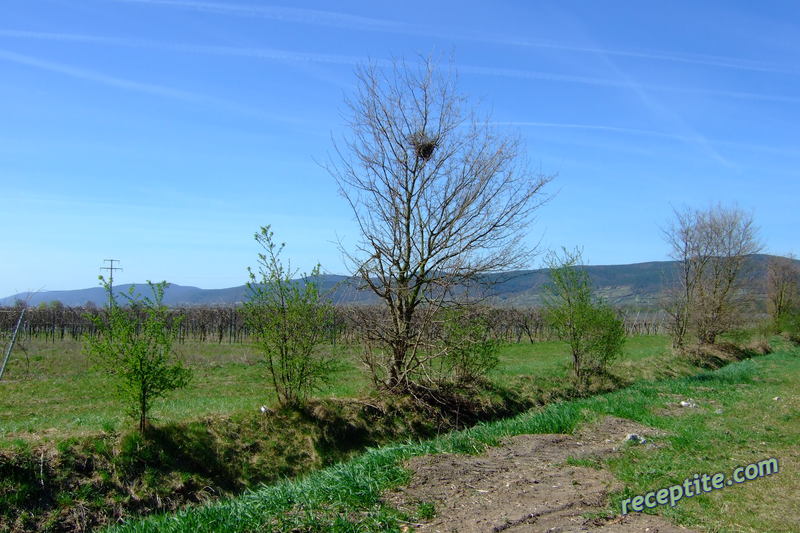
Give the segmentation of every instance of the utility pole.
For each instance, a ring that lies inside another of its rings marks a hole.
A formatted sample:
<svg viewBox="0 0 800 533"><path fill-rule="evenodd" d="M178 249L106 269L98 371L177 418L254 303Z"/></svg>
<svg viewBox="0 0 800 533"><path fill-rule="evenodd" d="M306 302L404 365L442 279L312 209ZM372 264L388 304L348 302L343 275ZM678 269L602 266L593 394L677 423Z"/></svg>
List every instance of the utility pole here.
<svg viewBox="0 0 800 533"><path fill-rule="evenodd" d="M101 270L109 270L109 307L112 307L114 302L113 293L113 286L114 272L115 270L119 271L123 270L122 268L113 266L115 262L119 263L120 260L114 259L104 259L105 262L109 263L109 266L105 267L101 267Z"/></svg>

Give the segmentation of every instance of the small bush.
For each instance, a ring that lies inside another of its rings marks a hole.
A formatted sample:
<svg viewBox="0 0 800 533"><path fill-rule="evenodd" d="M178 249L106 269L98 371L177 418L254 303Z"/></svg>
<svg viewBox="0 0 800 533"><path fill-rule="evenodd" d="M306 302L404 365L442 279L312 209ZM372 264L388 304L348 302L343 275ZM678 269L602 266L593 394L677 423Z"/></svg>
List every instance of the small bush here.
<svg viewBox="0 0 800 533"><path fill-rule="evenodd" d="M600 374L605 373L610 363L621 355L625 340L624 324L618 317L616 311L608 305L600 303L594 305L586 319L589 323L585 365L586 370L591 374Z"/></svg>
<svg viewBox="0 0 800 533"><path fill-rule="evenodd" d="M567 342L570 347L573 363L573 371L579 387L584 387L590 376L606 373L607 367L613 360L621 355L625 340L624 324L617 316L615 310L605 303L593 297L591 284L587 271L580 266L581 256L580 251L571 252L565 249L561 255L552 253L547 258L551 281L546 287L545 302L545 316L547 321L556 332L558 338Z"/></svg>
<svg viewBox="0 0 800 533"><path fill-rule="evenodd" d="M339 362L330 352L321 350L320 346L333 324L333 309L331 304L323 299L317 283L321 270L318 264L302 282L291 279L297 273L291 270L291 264L284 265L279 256L284 246L276 244L269 226L265 226L254 237L265 252L259 254L258 278L250 268L249 298L244 307L247 323L257 340L257 344L263 353L271 379L280 403L285 406L302 404L315 389L330 379L333 372L339 368Z"/></svg>
<svg viewBox="0 0 800 533"><path fill-rule="evenodd" d="M149 423L149 414L155 400L166 396L169 392L187 386L192 373L176 359L172 349L178 330L175 320L170 319L168 308L163 303L164 292L168 284L164 282L154 284L148 281L153 298L135 296L133 285L126 297L132 312L128 312L118 304L109 284L101 278L109 295L110 305L104 314L94 314L89 317L97 328L97 335L86 337L86 350L95 363L115 379L118 395L127 403L129 415L138 421L139 432L144 433Z"/></svg>
<svg viewBox="0 0 800 533"><path fill-rule="evenodd" d="M485 376L499 364L498 353L501 345L500 341L490 338L490 332L486 319L478 314L458 309L446 309L442 314L442 349L444 354L439 360L443 379L451 379L460 384L475 382Z"/></svg>
<svg viewBox="0 0 800 533"><path fill-rule="evenodd" d="M776 329L787 338L791 341L797 344L800 344L800 310L793 310L795 311L783 313L776 322Z"/></svg>

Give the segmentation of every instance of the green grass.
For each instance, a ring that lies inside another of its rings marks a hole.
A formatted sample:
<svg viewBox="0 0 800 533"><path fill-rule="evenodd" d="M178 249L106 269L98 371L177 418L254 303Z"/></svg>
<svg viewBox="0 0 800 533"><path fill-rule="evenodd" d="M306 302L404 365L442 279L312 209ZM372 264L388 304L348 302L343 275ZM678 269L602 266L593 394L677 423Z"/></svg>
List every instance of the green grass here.
<svg viewBox="0 0 800 533"><path fill-rule="evenodd" d="M534 343L518 343L505 346L500 355L500 365L493 375L497 377L532 376L547 378L560 378L566 375L571 363L568 346L565 342L557 341L543 341ZM670 340L665 336L639 336L627 338L622 356L616 366L623 366L653 357L660 357L669 354Z"/></svg>
<svg viewBox="0 0 800 533"><path fill-rule="evenodd" d="M250 491L241 496L171 515L155 516L111 529L118 532L299 530L304 531L401 531L401 521L420 517L407 517L381 503L380 494L386 489L408 482L408 473L401 466L403 460L412 456L439 453L476 453L508 436L529 433L572 432L579 424L610 414L666 430L670 435L656 440L662 447L626 447L623 455L607 464L626 485L625 490L613 497L611 511L617 510L620 499L677 483L695 473L729 472L736 466L773 456L781 461L782 471L774 476L680 502L674 509L659 507L654 510L677 521L710 531L798 531L796 510L800 504L798 468L800 457L796 444L800 439L800 350L785 347L770 355L737 363L716 371L656 382L641 382L622 390L585 399L556 403L506 420L482 424L430 440L371 449L355 459L313 473L305 477ZM694 398L701 407L677 418L661 411L676 396ZM780 395L783 401L771 400Z"/></svg>
<svg viewBox="0 0 800 533"><path fill-rule="evenodd" d="M602 465L600 461L594 458L581 458L570 457L565 461L565 465L582 467L597 469L601 469Z"/></svg>
<svg viewBox="0 0 800 533"><path fill-rule="evenodd" d="M422 502L418 504L417 514L421 519L426 520L432 519L436 514L435 504L431 502Z"/></svg>
<svg viewBox="0 0 800 533"><path fill-rule="evenodd" d="M624 498L679 483L694 474L724 472L728 477L733 468L772 457L778 458L782 471L773 476L682 500L675 508L659 507L654 511L687 526L713 531L800 531L800 519L795 511L800 507L800 450L797 445L800 439L800 353L795 349L728 366L718 371L679 381L668 387L656 385L641 386L642 393L663 403L662 393L679 394L693 398L701 408L688 410L681 416L641 416L671 434L663 442L667 445L653 450L640 447L630 447L623 456L610 462L611 471L626 484L626 489L612 498L616 510Z"/></svg>
<svg viewBox="0 0 800 533"><path fill-rule="evenodd" d="M82 351L80 343L72 340L54 343L33 340L23 343L24 351L15 350L7 372L0 384L0 447L13 438L55 439L104 431L115 431L131 425L130 419L125 416L125 408L115 396L112 384L106 375L94 369ZM194 374L190 385L156 404L153 413L158 423L178 422L208 415L257 410L260 406L274 404L275 395L268 383L266 372L255 347L243 344L189 343L177 347L180 355L192 369ZM345 358L344 370L328 385L318 392L321 397L350 397L362 394L369 383L352 356Z"/></svg>
<svg viewBox="0 0 800 533"><path fill-rule="evenodd" d="M54 440L93 433L118 431L131 425L105 374L92 369L78 341L68 340L54 343L25 339L13 355L6 374L0 384L0 448L17 438ZM178 352L194 371L194 377L188 387L157 403L152 413L158 423L179 422L205 416L257 410L260 406L274 404L275 398L258 352L253 345L191 342L178 346ZM534 386L541 393L562 389L570 370L567 344L560 342L506 344L500 355L500 364L491 377L501 383L508 383L510 379L522 380L521 387ZM667 357L670 342L663 336L629 338L623 359L617 363L620 374L638 374L643 377L650 358ZM345 369L317 393L318 397L354 397L366 394L371 384L352 348L344 353Z"/></svg>

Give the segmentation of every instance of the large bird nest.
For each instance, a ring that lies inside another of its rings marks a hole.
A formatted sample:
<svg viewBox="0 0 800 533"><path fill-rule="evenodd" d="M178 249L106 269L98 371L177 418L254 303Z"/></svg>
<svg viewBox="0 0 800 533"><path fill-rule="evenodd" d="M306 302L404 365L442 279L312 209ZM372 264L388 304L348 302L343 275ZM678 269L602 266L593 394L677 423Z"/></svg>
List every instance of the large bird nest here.
<svg viewBox="0 0 800 533"><path fill-rule="evenodd" d="M423 131L418 131L410 136L409 141L414 151L416 156L425 161L430 160L439 142L437 138L429 136L428 134Z"/></svg>

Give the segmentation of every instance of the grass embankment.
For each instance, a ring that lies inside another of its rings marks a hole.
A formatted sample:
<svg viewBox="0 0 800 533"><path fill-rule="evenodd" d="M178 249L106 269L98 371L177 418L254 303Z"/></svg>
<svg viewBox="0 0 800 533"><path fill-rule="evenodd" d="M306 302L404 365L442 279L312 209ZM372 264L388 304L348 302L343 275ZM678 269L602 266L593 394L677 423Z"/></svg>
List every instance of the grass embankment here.
<svg viewBox="0 0 800 533"><path fill-rule="evenodd" d="M626 389L585 399L550 404L541 409L497 422L487 423L422 442L396 445L370 450L349 462L338 464L294 481L287 481L246 493L239 497L170 515L156 516L115 528L114 532L251 531L403 531L408 522L421 519L429 510L420 506L417 516L407 516L381 503L381 492L408 480L408 474L402 467L402 461L412 456L437 453L477 453L509 436L530 433L571 432L581 424L610 414L666 430L668 435L658 439L659 448L632 446L606 464L626 485L625 490L613 497L609 512L618 514L621 499L682 482L695 473L731 472L735 467L770 457L778 458L782 470L775 475L681 501L675 508L657 507L654 511L687 525L709 531L798 531L796 510L800 504L799 482L800 452L795 445L800 438L800 349L783 346L778 352L689 377L638 383ZM692 398L700 408L682 410L682 417L663 409L678 398Z"/></svg>
<svg viewBox="0 0 800 533"><path fill-rule="evenodd" d="M57 441L66 438L123 431L132 424L113 392L106 375L92 369L78 341L68 340L54 343L27 339L14 352L0 387L0 448L6 447L16 439ZM273 405L275 398L258 352L253 345L191 342L178 346L179 354L194 372L194 378L187 388L177 392L165 401L157 402L153 413L158 424L178 423L207 416L257 411L261 405ZM501 364L491 377L499 383L523 386L529 394L539 393L543 399L555 390L563 390L569 370L566 344L559 342L507 344L500 354ZM634 378L652 377L653 369L663 369L664 365L648 363L669 357L669 340L662 336L628 338L624 354L614 370L616 374ZM332 381L316 394L321 398L352 398L366 395L370 385L369 380L357 358L354 349L345 349L343 371L335 375ZM671 368L678 364L672 359Z"/></svg>
<svg viewBox="0 0 800 533"><path fill-rule="evenodd" d="M272 400L255 353L247 346L205 345L182 347L195 373L195 383L158 409L158 425L145 441L125 427L131 427L100 374L91 370L77 347L58 353L48 344L49 352L29 352L32 370L26 378L19 373L24 358L17 358L15 380L3 383L2 427L4 434L0 459L0 526L21 530L90 527L138 514L177 509L183 506L241 492L248 487L306 473L346 459L366 448L402 439L425 438L483 420L500 419L523 411L535 404L576 395L570 380L565 345L553 342L507 346L501 355L501 364L491 379L497 384L470 391L457 398L458 414L445 408L422 407L398 398L347 399L367 389L367 379L351 354L346 371L323 393L327 398L313 401L303 410L261 413L257 407ZM635 379L696 372L699 367L669 354L668 341L665 337L638 337L629 340L625 356L613 370L620 377L596 384L598 389L620 386Z"/></svg>

